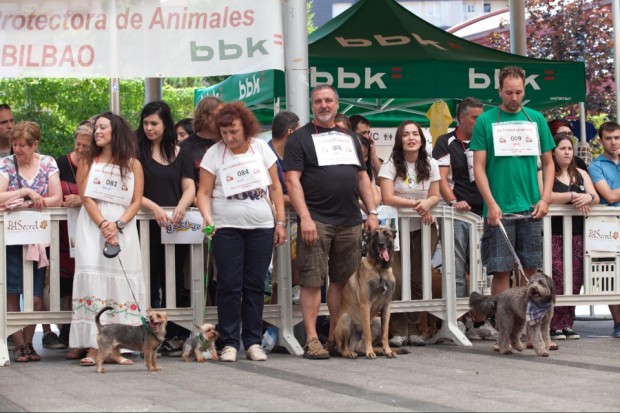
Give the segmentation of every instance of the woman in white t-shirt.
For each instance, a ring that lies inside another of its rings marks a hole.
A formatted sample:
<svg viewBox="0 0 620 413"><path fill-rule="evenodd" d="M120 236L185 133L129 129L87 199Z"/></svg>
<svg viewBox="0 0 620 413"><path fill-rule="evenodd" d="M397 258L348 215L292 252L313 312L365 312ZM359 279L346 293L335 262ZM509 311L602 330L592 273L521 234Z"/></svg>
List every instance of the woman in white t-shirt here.
<svg viewBox="0 0 620 413"><path fill-rule="evenodd" d="M220 134L218 142L209 148L202 159L197 200L205 225L215 225L212 242L212 250L217 270L217 286L218 330L220 334L217 345L221 350L220 361L235 361L242 339L247 358L257 362L268 358L261 347L263 322L264 282L272 256L273 247L283 244L286 240L284 198L277 172L277 157L265 141L253 138L260 130L260 125L251 111L241 101L225 105L218 111L215 121ZM241 328L241 341L239 334Z"/></svg>
<svg viewBox="0 0 620 413"><path fill-rule="evenodd" d="M422 299L422 279L421 262L423 258L421 248L421 224L431 225L431 257L437 245L437 228L434 218L429 211L439 203L439 185L440 175L437 161L430 157L426 149L426 139L420 126L412 121L405 121L397 128L394 146L390 158L382 164L379 174L379 181L383 203L398 208L413 208L421 217L410 219L411 298ZM420 313L397 313L392 315L390 322L390 345L396 347L407 345L421 346L425 345L424 339L419 335L418 326L420 319ZM397 279L394 300L401 299L401 274L394 273Z"/></svg>

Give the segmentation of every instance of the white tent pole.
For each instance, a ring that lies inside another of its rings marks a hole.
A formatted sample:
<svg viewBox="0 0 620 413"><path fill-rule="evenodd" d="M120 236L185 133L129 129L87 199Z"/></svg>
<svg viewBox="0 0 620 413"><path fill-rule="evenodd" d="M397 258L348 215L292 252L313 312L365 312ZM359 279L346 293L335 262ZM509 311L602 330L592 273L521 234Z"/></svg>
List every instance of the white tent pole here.
<svg viewBox="0 0 620 413"><path fill-rule="evenodd" d="M285 70L287 109L297 114L302 125L309 121L309 73L307 19L306 2L303 0L285 0L283 10L285 49Z"/></svg>
<svg viewBox="0 0 620 413"><path fill-rule="evenodd" d="M510 37L511 53L526 56L527 54L527 48L525 24L525 0L510 0L509 3L510 27Z"/></svg>
<svg viewBox="0 0 620 413"><path fill-rule="evenodd" d="M620 97L619 93L620 83L620 69L619 65L620 49L620 40L618 39L619 35L620 25L620 4L616 1L612 1L613 16L614 42L614 62L615 84L616 106L616 121L620 121Z"/></svg>

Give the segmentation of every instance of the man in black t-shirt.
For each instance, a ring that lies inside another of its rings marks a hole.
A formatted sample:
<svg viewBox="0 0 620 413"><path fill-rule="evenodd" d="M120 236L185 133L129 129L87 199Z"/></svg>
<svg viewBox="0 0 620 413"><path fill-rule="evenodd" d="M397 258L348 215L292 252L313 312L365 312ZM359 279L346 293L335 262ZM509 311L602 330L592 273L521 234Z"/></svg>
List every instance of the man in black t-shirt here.
<svg viewBox="0 0 620 413"><path fill-rule="evenodd" d="M311 94L314 120L292 134L286 144L283 167L286 172L286 184L291 202L299 218L297 246L297 259L301 289L300 300L306 335L304 358L315 359L327 359L330 355L318 338L316 324L321 298L321 288L328 273L330 281L327 293L327 304L331 316L327 348L333 347L335 327L342 291L348 279L358 268L361 257L362 218L358 202L360 196L370 214L364 225L372 231L378 227L377 213L370 181L362 162L361 146L356 136L349 131L334 125L338 107L338 95L335 89L328 85L321 85L314 88Z"/></svg>
<svg viewBox="0 0 620 413"><path fill-rule="evenodd" d="M456 115L459 125L455 130L438 138L433 149L432 156L438 161L440 172L440 191L444 202L462 212L471 212L482 216L483 204L483 199L475 183L473 173L473 155L469 148L473 128L477 118L483 111L483 104L475 98L468 97L463 99L457 107ZM456 297L468 297L466 274L469 265L469 226L465 221L454 220L454 242L456 289ZM467 320L465 324L461 321L457 322L461 331L465 330L466 337L471 340L497 339L498 333L484 315L479 315L472 312L472 320Z"/></svg>

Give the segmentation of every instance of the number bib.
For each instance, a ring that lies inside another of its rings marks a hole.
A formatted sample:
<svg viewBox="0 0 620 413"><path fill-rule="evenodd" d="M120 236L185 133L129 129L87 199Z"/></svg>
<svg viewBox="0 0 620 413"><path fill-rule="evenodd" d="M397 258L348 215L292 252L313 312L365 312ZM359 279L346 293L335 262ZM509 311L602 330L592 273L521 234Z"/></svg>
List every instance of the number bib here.
<svg viewBox="0 0 620 413"><path fill-rule="evenodd" d="M86 189L84 195L92 198L101 200L126 206L130 204L133 196L134 182L133 173L126 175L124 180L121 179L120 168L118 165L114 165L93 163L90 169Z"/></svg>
<svg viewBox="0 0 620 413"><path fill-rule="evenodd" d="M537 124L533 122L499 122L492 124L493 137L494 143L494 152L495 156L539 156L539 138Z"/></svg>
<svg viewBox="0 0 620 413"><path fill-rule="evenodd" d="M235 158L225 162L219 167L218 172L222 185L223 192L227 197L235 195L245 191L266 187L270 185L270 179L263 161L257 156L252 155Z"/></svg>
<svg viewBox="0 0 620 413"><path fill-rule="evenodd" d="M360 164L351 136L337 131L331 131L329 132L314 134L312 136L319 166L342 165L355 165L359 166Z"/></svg>
<svg viewBox="0 0 620 413"><path fill-rule="evenodd" d="M467 163L469 178L470 182L474 182L475 181L474 170L474 164L473 153L474 152L469 149L468 148L465 152Z"/></svg>

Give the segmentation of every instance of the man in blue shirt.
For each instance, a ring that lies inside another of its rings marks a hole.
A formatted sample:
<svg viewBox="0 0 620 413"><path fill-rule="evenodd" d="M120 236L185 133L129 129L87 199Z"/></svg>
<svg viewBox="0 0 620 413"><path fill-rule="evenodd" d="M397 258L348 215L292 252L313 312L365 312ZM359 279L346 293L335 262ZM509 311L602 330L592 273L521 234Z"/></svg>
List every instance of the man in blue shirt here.
<svg viewBox="0 0 620 413"><path fill-rule="evenodd" d="M605 122L599 128L599 137L603 147L603 152L600 156L593 160L588 170L595 188L600 196L600 203L604 205L616 206L620 206L620 124L613 122ZM614 323L613 337L620 338L620 305L610 305L609 307Z"/></svg>

